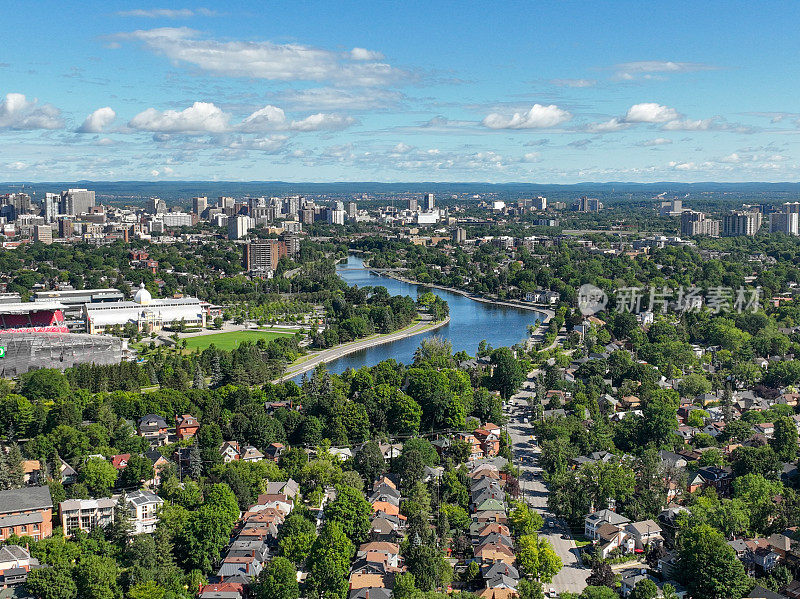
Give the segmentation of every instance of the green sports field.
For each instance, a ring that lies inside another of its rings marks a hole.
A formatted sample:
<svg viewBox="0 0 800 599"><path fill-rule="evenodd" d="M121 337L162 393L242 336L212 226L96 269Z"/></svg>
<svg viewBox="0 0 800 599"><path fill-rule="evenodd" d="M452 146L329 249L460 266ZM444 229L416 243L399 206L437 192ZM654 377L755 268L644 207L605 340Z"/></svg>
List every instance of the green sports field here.
<svg viewBox="0 0 800 599"><path fill-rule="evenodd" d="M225 350L230 350L236 347L243 341L250 341L254 342L261 338L267 341L280 337L291 335L291 333L282 333L269 331L251 330L228 332L186 338L187 348L192 349L198 348L202 350L207 348L213 343L217 348Z"/></svg>

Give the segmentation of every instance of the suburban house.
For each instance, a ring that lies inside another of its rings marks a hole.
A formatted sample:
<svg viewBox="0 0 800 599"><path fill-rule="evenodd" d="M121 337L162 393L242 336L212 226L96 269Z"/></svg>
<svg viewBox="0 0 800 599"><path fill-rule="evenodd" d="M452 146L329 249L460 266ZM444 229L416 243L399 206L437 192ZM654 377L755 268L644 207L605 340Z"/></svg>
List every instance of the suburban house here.
<svg viewBox="0 0 800 599"><path fill-rule="evenodd" d="M156 447L168 443L168 426L166 420L162 417L155 414L149 414L142 417L138 422L138 434L148 440L152 446Z"/></svg>
<svg viewBox="0 0 800 599"><path fill-rule="evenodd" d="M114 510L117 504L117 500L109 498L101 498L99 499L76 499L63 501L59 505L60 522L65 536L72 536L78 531L89 533L97 527L103 528L114 522Z"/></svg>
<svg viewBox="0 0 800 599"><path fill-rule="evenodd" d="M595 540L599 538L597 533L600 527L604 524L611 524L618 527L628 524L630 520L613 511L608 509L604 509L585 516L584 527L584 533L586 537Z"/></svg>
<svg viewBox="0 0 800 599"><path fill-rule="evenodd" d="M53 505L49 487L27 487L0 491L0 541L8 539L11 535L24 536L30 536L36 540L47 538L52 535L52 515Z"/></svg>
<svg viewBox="0 0 800 599"><path fill-rule="evenodd" d="M7 589L25 583L27 579L28 572L32 569L40 567L37 559L31 557L28 549L17 545L8 545L0 548L0 588Z"/></svg>
<svg viewBox="0 0 800 599"><path fill-rule="evenodd" d="M131 516L133 520L134 530L134 534L150 533L154 532L158 521L158 509L162 506L164 502L161 498L151 491L146 489L142 489L137 491L127 494L126 499L129 506Z"/></svg>
<svg viewBox="0 0 800 599"><path fill-rule="evenodd" d="M176 435L179 440L185 440L194 437L198 432L200 425L198 420L192 415L184 414L186 415L176 416Z"/></svg>

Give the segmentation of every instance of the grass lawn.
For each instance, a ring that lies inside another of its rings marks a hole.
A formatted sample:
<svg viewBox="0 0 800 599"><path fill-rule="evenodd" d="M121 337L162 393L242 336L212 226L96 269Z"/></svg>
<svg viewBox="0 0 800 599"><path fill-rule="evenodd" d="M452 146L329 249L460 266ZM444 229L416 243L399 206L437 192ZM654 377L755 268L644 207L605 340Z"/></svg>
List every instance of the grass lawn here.
<svg viewBox="0 0 800 599"><path fill-rule="evenodd" d="M269 331L251 330L212 334L186 338L186 345L187 349L205 349L213 343L218 349L230 350L238 346L241 341L256 341L261 338L267 341L283 336L292 335L292 333L281 333Z"/></svg>

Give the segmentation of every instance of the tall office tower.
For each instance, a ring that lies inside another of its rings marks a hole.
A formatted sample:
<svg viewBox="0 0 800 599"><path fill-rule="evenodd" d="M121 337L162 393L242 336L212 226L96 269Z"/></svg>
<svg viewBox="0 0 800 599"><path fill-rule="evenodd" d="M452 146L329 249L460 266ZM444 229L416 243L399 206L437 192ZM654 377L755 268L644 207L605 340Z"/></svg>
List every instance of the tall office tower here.
<svg viewBox="0 0 800 599"><path fill-rule="evenodd" d="M536 210L543 211L547 209L547 198L540 196L532 199L531 202L531 206Z"/></svg>
<svg viewBox="0 0 800 599"><path fill-rule="evenodd" d="M435 207L435 198L433 193L426 193L424 196L424 203L423 201L424 210L429 211L433 210Z"/></svg>
<svg viewBox="0 0 800 599"><path fill-rule="evenodd" d="M291 233L298 233L302 231L302 222L295 220L286 220L283 224L284 231Z"/></svg>
<svg viewBox="0 0 800 599"><path fill-rule="evenodd" d="M36 225L34 228L34 241L40 242L47 245L52 244L53 240L53 228L48 224L46 225Z"/></svg>
<svg viewBox="0 0 800 599"><path fill-rule="evenodd" d="M459 227L454 230L452 235L452 239L453 243L459 245L465 242L467 238L467 234L465 229Z"/></svg>
<svg viewBox="0 0 800 599"><path fill-rule="evenodd" d="M95 206L95 192L84 189L70 189L61 193L61 214L78 215L91 211L89 210Z"/></svg>
<svg viewBox="0 0 800 599"><path fill-rule="evenodd" d="M266 273L276 270L280 258L287 255L287 245L282 241L274 239L268 239L250 242L244 245L243 252L243 266L248 272L255 273Z"/></svg>
<svg viewBox="0 0 800 599"><path fill-rule="evenodd" d="M346 214L349 219L355 219L357 212L357 203L353 201L347 203L346 210Z"/></svg>
<svg viewBox="0 0 800 599"><path fill-rule="evenodd" d="M411 211L418 211L419 207L418 201L417 198L411 198L407 199L407 209Z"/></svg>
<svg viewBox="0 0 800 599"><path fill-rule="evenodd" d="M217 200L217 206L223 209L233 208L235 201L233 197L219 196Z"/></svg>
<svg viewBox="0 0 800 599"><path fill-rule="evenodd" d="M68 238L72 236L74 231L73 223L71 219L65 218L58 218L58 225L59 237L64 238Z"/></svg>
<svg viewBox="0 0 800 599"><path fill-rule="evenodd" d="M659 215L663 217L668 217L679 216L683 210L682 204L682 200L678 199L674 199L676 200L662 201L660 206Z"/></svg>
<svg viewBox="0 0 800 599"><path fill-rule="evenodd" d="M760 228L762 223L762 214L759 212L753 212L741 210L733 210L730 214L723 215L723 236L754 236Z"/></svg>
<svg viewBox="0 0 800 599"><path fill-rule="evenodd" d="M287 215L295 215L299 212L300 208L301 196L289 196L284 202L284 210Z"/></svg>
<svg viewBox="0 0 800 599"><path fill-rule="evenodd" d="M235 240L244 238L248 234L249 221L249 217L245 215L236 215L228 218L227 227L228 225L228 240Z"/></svg>
<svg viewBox="0 0 800 599"><path fill-rule="evenodd" d="M776 212L769 215L770 219L769 224L771 233L780 232L797 236L800 232L799 223L800 213L796 212Z"/></svg>
<svg viewBox="0 0 800 599"><path fill-rule="evenodd" d="M194 197L192 200L192 212L199 216L207 209L208 205L208 201L207 197Z"/></svg>
<svg viewBox="0 0 800 599"><path fill-rule="evenodd" d="M3 200L4 204L9 205L13 207L17 215L22 214L31 213L32 207L31 198L29 194L22 192L7 194Z"/></svg>
<svg viewBox="0 0 800 599"><path fill-rule="evenodd" d="M599 212L603 206L599 199L595 198L589 198L585 196L579 198L577 208L578 212Z"/></svg>
<svg viewBox="0 0 800 599"><path fill-rule="evenodd" d="M55 221L60 211L60 195L55 193L46 193L43 205L43 215L47 223L51 223Z"/></svg>
<svg viewBox="0 0 800 599"><path fill-rule="evenodd" d="M345 221L345 212L342 208L342 210L328 208L327 213L327 222L333 224L340 225L344 225Z"/></svg>
<svg viewBox="0 0 800 599"><path fill-rule="evenodd" d="M787 202L783 204L783 213L791 213L800 214L800 202Z"/></svg>
<svg viewBox="0 0 800 599"><path fill-rule="evenodd" d="M289 256L294 256L298 254L300 250L300 236L293 233L286 232L281 236L281 240L285 243L286 247L286 251Z"/></svg>
<svg viewBox="0 0 800 599"><path fill-rule="evenodd" d="M148 199L146 208L146 212L153 214L162 214L167 212L166 202L160 198L156 197L152 197Z"/></svg>
<svg viewBox="0 0 800 599"><path fill-rule="evenodd" d="M689 209L684 209L681 214L681 235L688 236L696 236L700 235L715 236L719 236L720 228L720 220L709 219L705 213L696 211Z"/></svg>
<svg viewBox="0 0 800 599"><path fill-rule="evenodd" d="M312 208L308 208L301 210L301 219L303 224L308 224L310 225L314 223L315 217L315 210Z"/></svg>

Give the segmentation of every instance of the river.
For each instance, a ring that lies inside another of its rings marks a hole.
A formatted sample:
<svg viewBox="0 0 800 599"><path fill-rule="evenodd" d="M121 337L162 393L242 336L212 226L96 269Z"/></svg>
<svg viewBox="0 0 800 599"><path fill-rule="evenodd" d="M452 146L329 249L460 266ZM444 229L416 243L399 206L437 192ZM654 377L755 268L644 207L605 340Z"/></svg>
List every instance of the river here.
<svg viewBox="0 0 800 599"><path fill-rule="evenodd" d="M448 302L451 320L448 324L436 330L376 346L350 354L327 364L328 370L334 373L342 373L348 368L358 369L362 366L372 366L386 359L392 359L408 364L413 360L413 354L423 339L435 335L451 341L454 352L463 350L474 356L481 340L485 340L494 347L512 346L526 339L528 326L544 319L544 315L535 311L475 301L459 294L437 289L431 290ZM361 258L350 255L346 263L337 265L337 273L349 285L386 287L390 295L407 295L416 299L419 286L403 282L365 270ZM299 375L295 380L301 380Z"/></svg>

